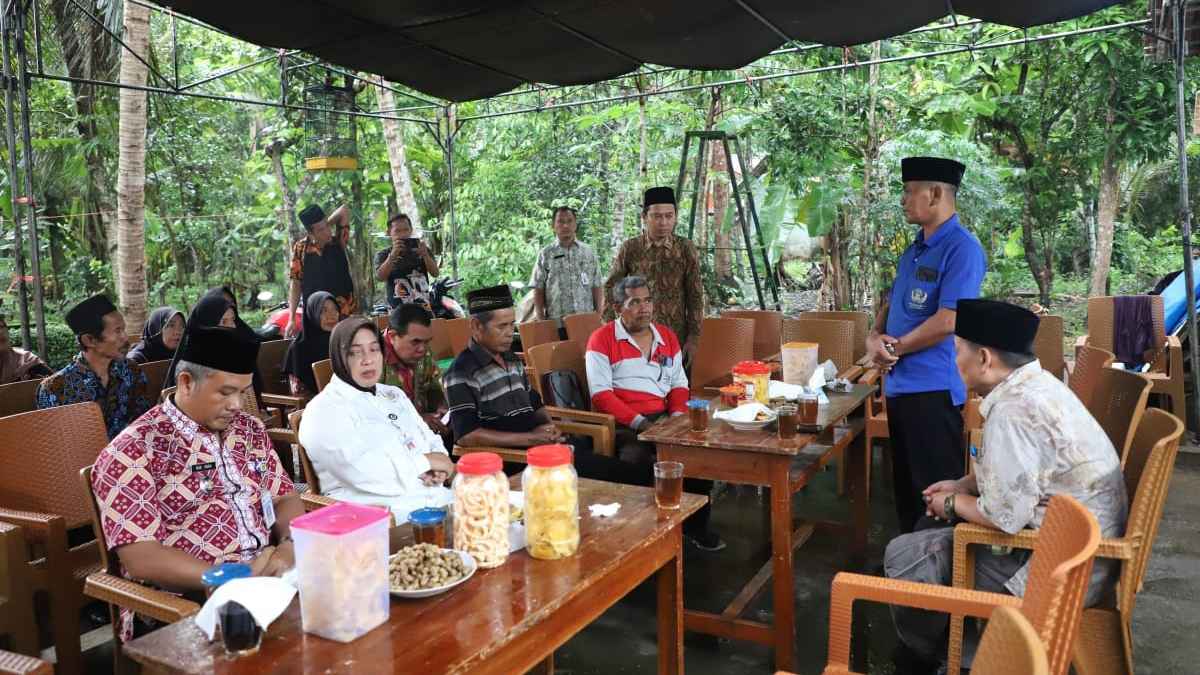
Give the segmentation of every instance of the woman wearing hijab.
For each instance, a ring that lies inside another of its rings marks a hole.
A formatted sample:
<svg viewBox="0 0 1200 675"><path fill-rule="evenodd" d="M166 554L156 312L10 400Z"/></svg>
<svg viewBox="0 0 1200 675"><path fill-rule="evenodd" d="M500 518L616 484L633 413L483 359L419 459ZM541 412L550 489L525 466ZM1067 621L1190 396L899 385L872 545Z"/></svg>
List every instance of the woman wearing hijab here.
<svg viewBox="0 0 1200 675"><path fill-rule="evenodd" d="M452 502L452 492L443 485L453 472L453 465L440 437L429 429L401 389L380 382L384 372L381 335L372 320L354 316L337 324L328 343L333 375L330 382L304 409L298 435L318 476L323 493L338 500L389 506L398 522L404 522L410 511L427 506L442 506Z"/></svg>
<svg viewBox="0 0 1200 675"><path fill-rule="evenodd" d="M257 342L262 342L262 337L251 327L242 320L236 297L228 285L219 288L215 288L209 291L209 293L220 293L228 301L234 312L233 316L234 326L239 333Z"/></svg>
<svg viewBox="0 0 1200 675"><path fill-rule="evenodd" d="M322 290L308 296L304 307L302 329L301 333L293 339L285 356L282 372L288 375L293 396L311 398L318 393L318 389L312 367L313 363L330 358L330 333L337 324L339 316L338 308L333 295Z"/></svg>
<svg viewBox="0 0 1200 675"><path fill-rule="evenodd" d="M151 313L144 327L141 340L127 353L127 359L140 364L164 360L173 358L176 349L180 344L185 328L185 318L182 312L172 307L159 307Z"/></svg>

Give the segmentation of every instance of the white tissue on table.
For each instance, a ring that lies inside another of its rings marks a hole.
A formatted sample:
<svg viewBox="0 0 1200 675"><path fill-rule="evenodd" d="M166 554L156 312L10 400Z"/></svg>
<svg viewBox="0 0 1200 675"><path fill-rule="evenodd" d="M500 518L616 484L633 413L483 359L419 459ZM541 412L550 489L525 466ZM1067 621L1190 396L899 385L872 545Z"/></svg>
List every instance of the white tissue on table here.
<svg viewBox="0 0 1200 675"><path fill-rule="evenodd" d="M525 547L527 543L525 526L523 520L519 520L510 523L508 531L509 543L509 552L513 553ZM509 490L509 505L524 509L524 496L523 492Z"/></svg>
<svg viewBox="0 0 1200 675"><path fill-rule="evenodd" d="M618 503L610 503L608 504L592 504L588 506L590 512L593 517L613 517L619 510L621 505Z"/></svg>
<svg viewBox="0 0 1200 675"><path fill-rule="evenodd" d="M825 382L833 382L837 377L838 371L835 363L830 359L821 364L817 371L823 371Z"/></svg>
<svg viewBox="0 0 1200 675"><path fill-rule="evenodd" d="M270 624L284 612L297 592L296 586L281 578L271 577L249 577L230 580L216 589L194 618L195 622L209 640L213 638L220 608L231 601L235 601L245 607L254 618L257 624L265 631Z"/></svg>
<svg viewBox="0 0 1200 675"><path fill-rule="evenodd" d="M778 398L782 397L791 401L796 401L803 394L816 395L818 398L818 405L825 405L829 403L828 398L822 389L813 389L804 386L789 384L779 381L772 380L769 385L769 398ZM713 417L719 416L719 413Z"/></svg>
<svg viewBox="0 0 1200 675"><path fill-rule="evenodd" d="M752 422L756 420L757 415L761 412L769 414L773 414L771 410L766 406L757 402L752 402L740 405L735 408L716 412L713 416L716 419L738 422Z"/></svg>
<svg viewBox="0 0 1200 675"><path fill-rule="evenodd" d="M817 368L816 368L806 384L806 387L811 391L818 391L822 389L826 383L825 370L825 364L823 364Z"/></svg>

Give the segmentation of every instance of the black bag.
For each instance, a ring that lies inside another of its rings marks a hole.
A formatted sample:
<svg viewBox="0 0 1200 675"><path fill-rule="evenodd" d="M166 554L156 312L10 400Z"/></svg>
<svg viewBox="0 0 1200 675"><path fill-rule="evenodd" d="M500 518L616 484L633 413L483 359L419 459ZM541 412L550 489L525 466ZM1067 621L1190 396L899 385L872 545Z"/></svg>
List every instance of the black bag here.
<svg viewBox="0 0 1200 675"><path fill-rule="evenodd" d="M573 370L555 370L544 374L542 378L542 387L546 405L584 411L589 410L588 399L584 394L581 383Z"/></svg>

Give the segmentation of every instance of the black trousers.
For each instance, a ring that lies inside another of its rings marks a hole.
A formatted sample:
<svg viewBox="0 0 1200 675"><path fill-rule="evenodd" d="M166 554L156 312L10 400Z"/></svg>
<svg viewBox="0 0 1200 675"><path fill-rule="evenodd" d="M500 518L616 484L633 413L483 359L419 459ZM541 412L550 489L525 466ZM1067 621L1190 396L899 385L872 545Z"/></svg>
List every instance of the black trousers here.
<svg viewBox="0 0 1200 675"><path fill-rule="evenodd" d="M898 395L886 399L888 422L893 460L893 484L895 501L901 534L912 532L918 520L925 515L925 505L921 492L931 484L943 480L960 478L965 474L964 457L963 421L960 407L954 405L949 391L940 391Z"/></svg>
<svg viewBox="0 0 1200 675"><path fill-rule="evenodd" d="M625 466L616 482L650 486L654 485L653 464L657 459L655 445L636 440L638 432L619 424L616 428L615 446L618 464ZM703 495L710 498L700 510L684 521L682 528L685 534L698 535L707 531L711 514L711 496L713 481L705 479L684 478L682 487L685 492ZM652 422L664 417L665 413L649 417Z"/></svg>

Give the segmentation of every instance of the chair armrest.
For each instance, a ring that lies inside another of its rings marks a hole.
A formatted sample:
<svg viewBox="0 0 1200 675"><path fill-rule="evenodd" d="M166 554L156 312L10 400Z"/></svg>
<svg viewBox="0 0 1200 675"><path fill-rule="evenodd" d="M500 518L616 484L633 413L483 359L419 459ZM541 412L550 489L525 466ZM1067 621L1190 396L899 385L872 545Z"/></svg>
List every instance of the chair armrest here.
<svg viewBox="0 0 1200 675"><path fill-rule="evenodd" d="M866 369L861 366L856 365L848 368L837 375L838 378L853 381L859 380L859 378L863 376L866 371Z"/></svg>
<svg viewBox="0 0 1200 675"><path fill-rule="evenodd" d="M855 601L862 600L909 607L951 614L988 618L994 609L1001 606L1019 608L1022 600L1014 596L892 579L841 572L833 578L830 608L828 667L849 669L852 607Z"/></svg>
<svg viewBox="0 0 1200 675"><path fill-rule="evenodd" d="M8 651L0 650L0 671L9 675L54 675L54 667L48 662L25 654Z"/></svg>
<svg viewBox="0 0 1200 675"><path fill-rule="evenodd" d="M610 457L614 455L614 433L610 428L602 425L564 420L556 420L555 425L564 433L590 437L593 443L593 452Z"/></svg>
<svg viewBox="0 0 1200 675"><path fill-rule="evenodd" d="M309 492L301 494L301 500L306 513L331 505L336 504L337 500L329 497Z"/></svg>
<svg viewBox="0 0 1200 675"><path fill-rule="evenodd" d="M954 536L955 553L954 558L954 567L956 571L967 562L964 555L960 560L959 547L973 545L1005 546L1016 549L1034 550L1039 537L1038 530L1026 529L1011 535L1000 530L971 523L961 523L955 527ZM1131 560L1138 546L1135 542L1125 538L1102 538L1096 553L1097 557L1121 560Z"/></svg>
<svg viewBox="0 0 1200 675"><path fill-rule="evenodd" d="M36 512L14 510L0 507L0 521L6 522L23 527L26 535L38 540L45 540L54 529L63 532L65 537L65 519L61 516Z"/></svg>
<svg viewBox="0 0 1200 675"><path fill-rule="evenodd" d="M136 582L105 573L93 573L87 577L84 587L84 594L89 597L137 612L163 622L174 623L197 613L201 607L196 603L166 592L150 588Z"/></svg>
<svg viewBox="0 0 1200 675"><path fill-rule="evenodd" d="M306 402L305 398L293 396L277 394L261 393L262 400L265 405L283 407L281 408L301 409L305 407Z"/></svg>
<svg viewBox="0 0 1200 675"><path fill-rule="evenodd" d="M1175 335L1168 335L1167 340L1164 369L1170 378L1183 378L1183 353L1180 338Z"/></svg>
<svg viewBox="0 0 1200 675"><path fill-rule="evenodd" d="M545 406L544 408L549 415L553 418L569 419L579 422L604 425L607 426L615 426L615 418L611 415L604 413L600 413L553 406Z"/></svg>
<svg viewBox="0 0 1200 675"><path fill-rule="evenodd" d="M1074 349L1076 358L1077 360L1079 351L1083 347L1088 345L1089 334L1085 334L1076 338Z"/></svg>
<svg viewBox="0 0 1200 675"><path fill-rule="evenodd" d="M866 370L857 382L861 384L876 384L879 380L881 376L881 371L877 368L870 368Z"/></svg>
<svg viewBox="0 0 1200 675"><path fill-rule="evenodd" d="M460 457L469 454L481 452L490 452L499 455L503 461L522 464L526 463L526 455L527 449L523 448L508 448L481 446L464 447L456 444L451 452L453 456Z"/></svg>
<svg viewBox="0 0 1200 675"><path fill-rule="evenodd" d="M289 428L268 428L266 431L270 440L284 443L295 444L299 443L298 434Z"/></svg>

